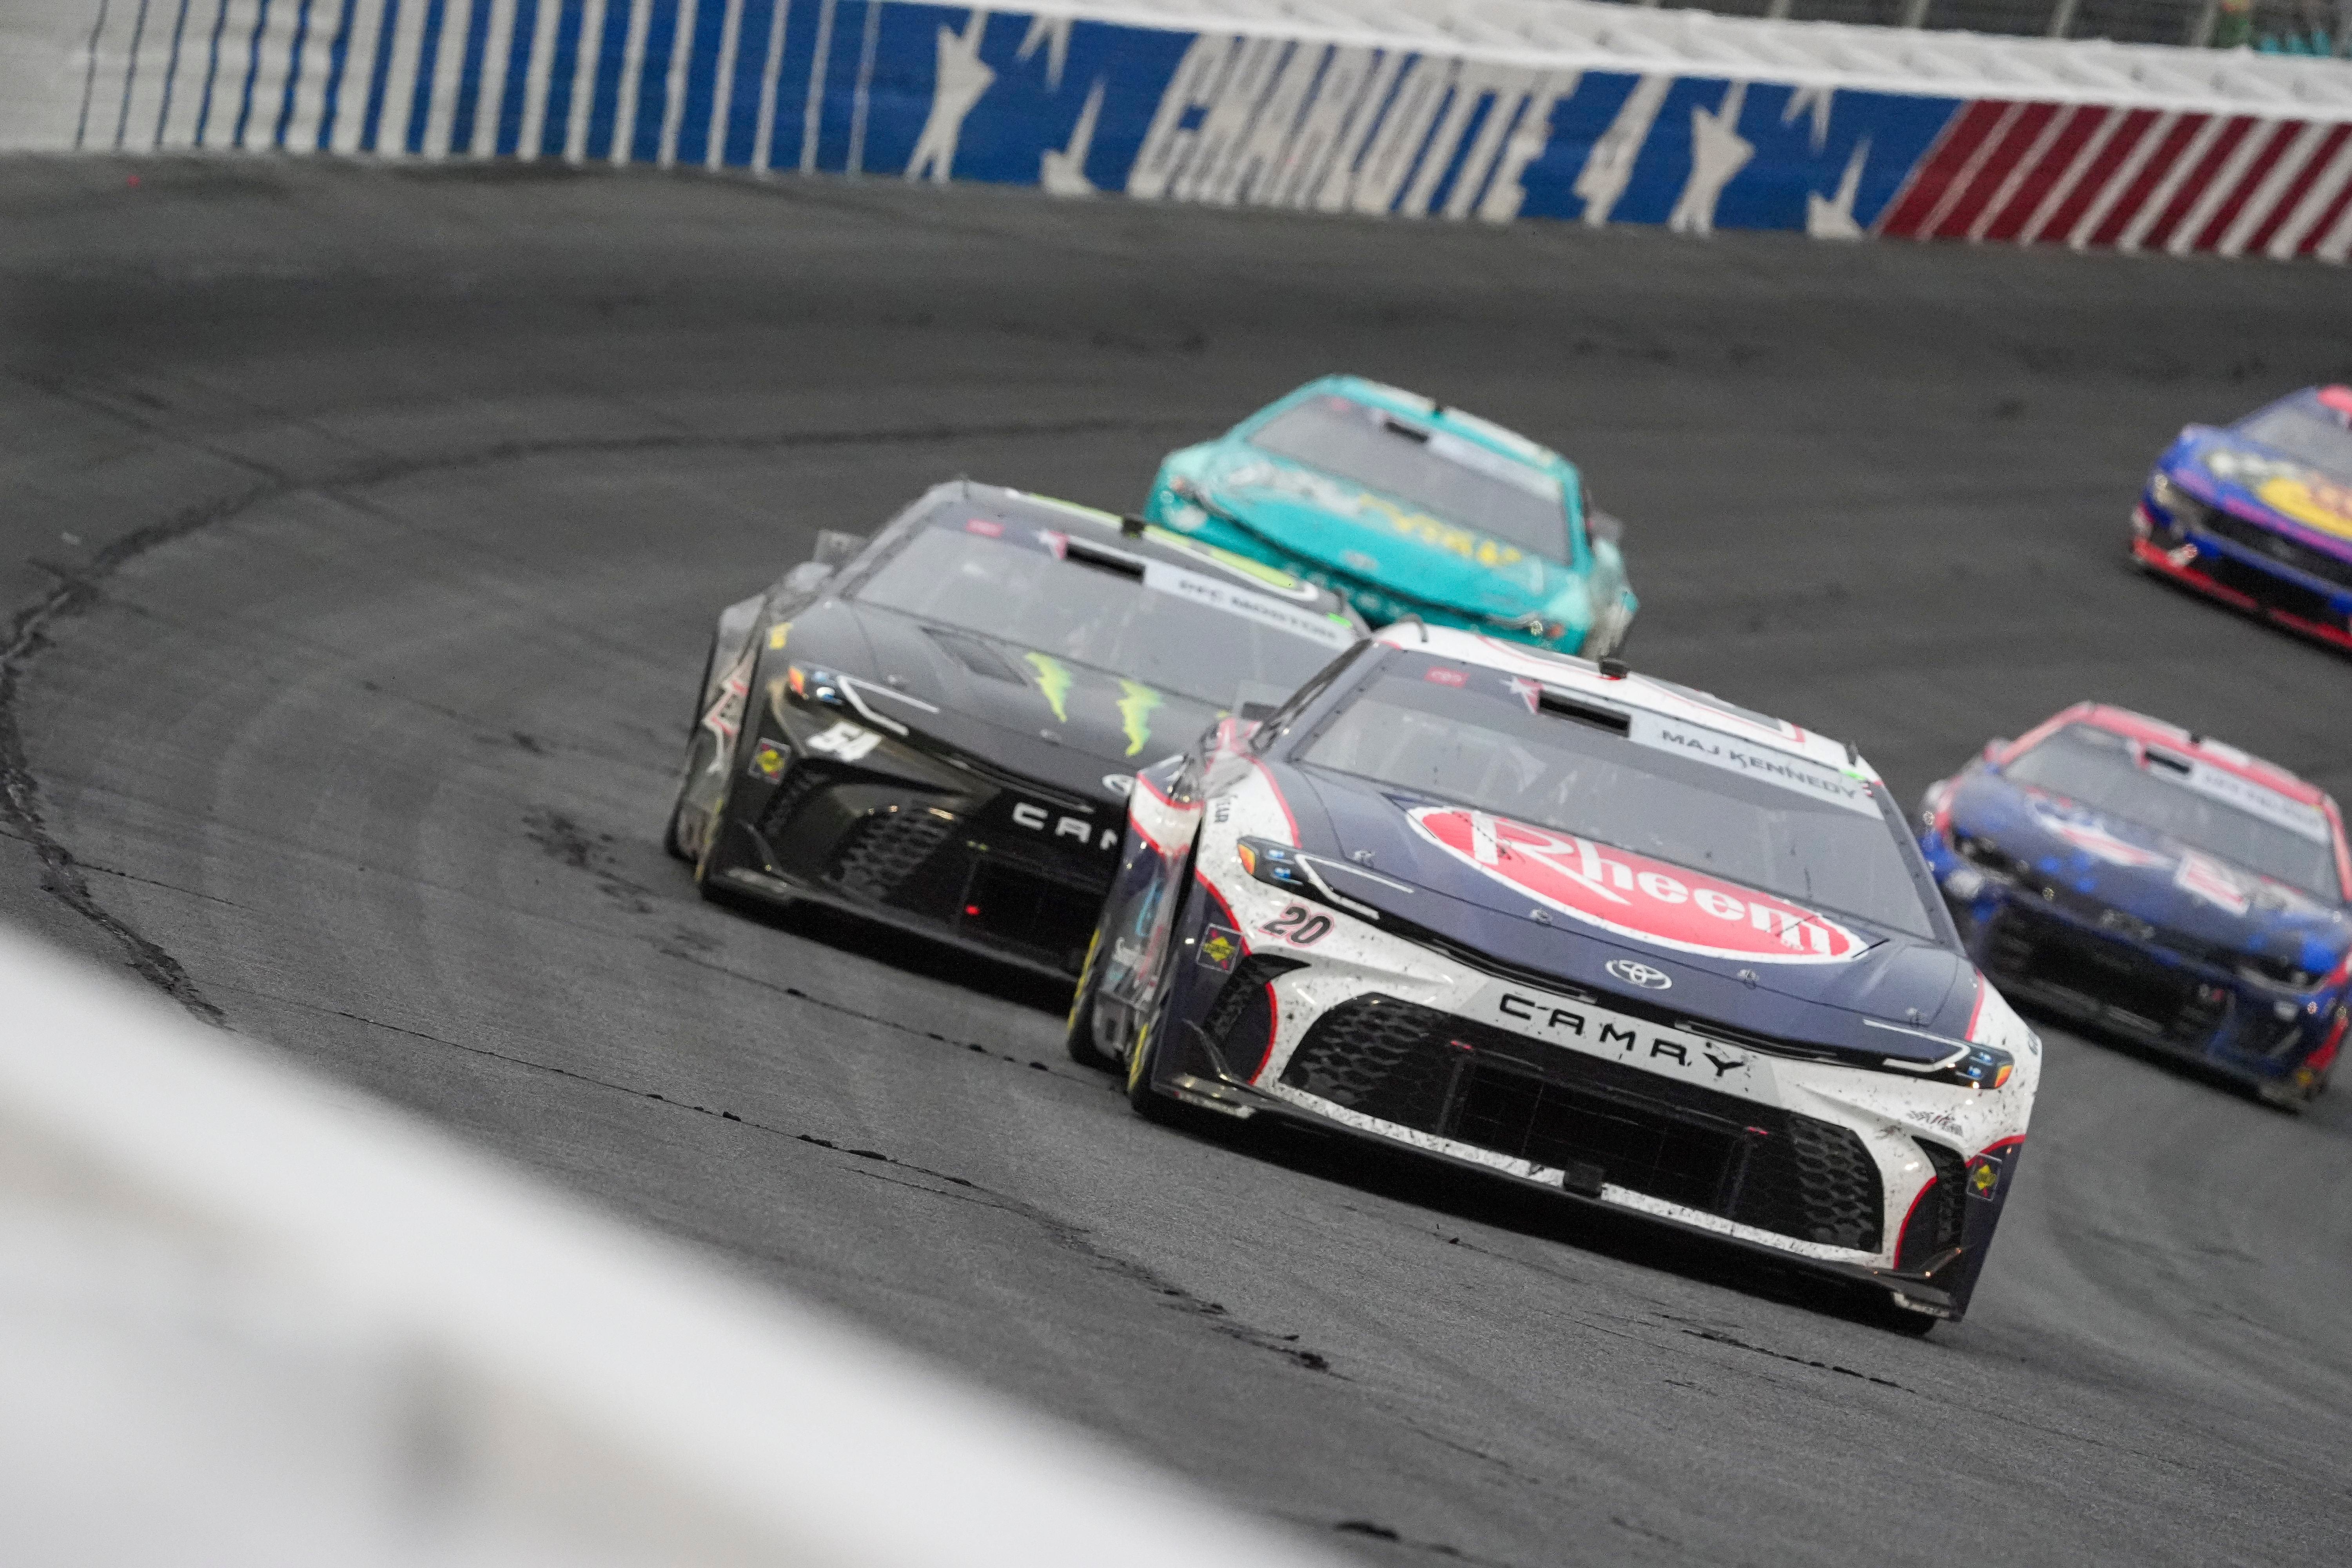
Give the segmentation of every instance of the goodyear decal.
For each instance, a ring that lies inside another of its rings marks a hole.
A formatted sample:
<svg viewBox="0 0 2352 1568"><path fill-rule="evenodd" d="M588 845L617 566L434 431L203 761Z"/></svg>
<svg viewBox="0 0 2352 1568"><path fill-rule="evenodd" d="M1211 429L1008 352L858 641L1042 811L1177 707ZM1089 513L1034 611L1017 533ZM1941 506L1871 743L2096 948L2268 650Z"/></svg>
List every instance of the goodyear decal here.
<svg viewBox="0 0 2352 1568"><path fill-rule="evenodd" d="M767 647L772 651L781 651L786 648L791 623L779 623L771 628L767 641Z"/></svg>
<svg viewBox="0 0 2352 1568"><path fill-rule="evenodd" d="M1070 670L1059 661L1045 654L1032 652L1024 656L1037 672L1040 690L1058 722L1067 722L1067 699L1073 679Z"/></svg>
<svg viewBox="0 0 2352 1568"><path fill-rule="evenodd" d="M1154 689L1123 677L1120 681L1122 695L1117 706L1129 743L1126 755L1138 756L1149 742L1150 735L1150 717L1165 700Z"/></svg>

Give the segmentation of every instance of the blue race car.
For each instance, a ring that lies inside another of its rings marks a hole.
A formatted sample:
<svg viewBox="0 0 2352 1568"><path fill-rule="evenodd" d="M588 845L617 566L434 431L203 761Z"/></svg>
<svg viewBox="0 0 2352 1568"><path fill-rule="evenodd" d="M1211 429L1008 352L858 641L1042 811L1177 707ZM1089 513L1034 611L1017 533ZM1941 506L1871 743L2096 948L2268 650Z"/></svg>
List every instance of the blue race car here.
<svg viewBox="0 0 2352 1568"><path fill-rule="evenodd" d="M1639 602L1626 582L1617 521L1590 510L1578 470L1559 455L1496 425L1412 394L1352 376L1328 376L1295 391L1213 441L1175 451L1165 459L1146 505L1145 517L1336 590L1376 626L1409 616L1596 659L1622 647Z"/></svg>
<svg viewBox="0 0 2352 1568"><path fill-rule="evenodd" d="M2296 1108L2322 1093L2346 1033L2352 961L2352 866L2336 803L2308 783L2221 742L2116 708L2084 702L2059 713L2015 742L1995 741L1963 772L1929 788L1923 803L1920 843L1973 957L2009 996L2195 1062L2248 1086L2272 1103Z"/></svg>
<svg viewBox="0 0 2352 1568"><path fill-rule="evenodd" d="M2219 600L2338 647L2352 648L2352 386L2332 385L2298 391L2224 428L2190 425L2160 458L2133 514L2133 556L2144 568Z"/></svg>

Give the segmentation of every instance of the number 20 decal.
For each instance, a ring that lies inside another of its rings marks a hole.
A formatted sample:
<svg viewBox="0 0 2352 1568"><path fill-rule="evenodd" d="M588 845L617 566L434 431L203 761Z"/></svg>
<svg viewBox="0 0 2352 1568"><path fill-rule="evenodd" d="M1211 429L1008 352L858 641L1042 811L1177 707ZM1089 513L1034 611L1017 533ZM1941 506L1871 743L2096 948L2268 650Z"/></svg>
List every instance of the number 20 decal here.
<svg viewBox="0 0 2352 1568"><path fill-rule="evenodd" d="M1297 946L1311 945L1329 932L1333 921L1327 916L1314 913L1301 906L1287 906L1276 919L1257 928L1264 933L1281 937Z"/></svg>

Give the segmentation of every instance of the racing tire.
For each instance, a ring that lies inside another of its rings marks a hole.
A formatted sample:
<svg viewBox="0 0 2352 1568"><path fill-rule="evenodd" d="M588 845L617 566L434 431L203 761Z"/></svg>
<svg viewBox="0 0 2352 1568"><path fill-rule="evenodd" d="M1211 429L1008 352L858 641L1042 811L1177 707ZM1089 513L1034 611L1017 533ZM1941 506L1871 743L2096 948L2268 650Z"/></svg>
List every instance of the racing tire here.
<svg viewBox="0 0 2352 1568"><path fill-rule="evenodd" d="M662 835L664 848L670 857L690 866L698 864L699 856L686 845L681 836L684 816L687 807L687 794L699 762L708 766L702 739L689 742L685 767Z"/></svg>
<svg viewBox="0 0 2352 1568"><path fill-rule="evenodd" d="M1181 1131L1202 1125L1202 1114L1192 1108L1160 1093L1150 1085L1164 1037L1155 1026L1160 1021L1157 1017L1139 1033L1129 1049L1126 1093L1130 1106L1143 1120Z"/></svg>
<svg viewBox="0 0 2352 1568"><path fill-rule="evenodd" d="M1099 931L1090 942L1066 1024L1066 1051L1071 1060L1079 1066L1104 1072L1118 1072L1124 1069L1125 1063L1101 1047L1101 1026L1096 1004L1097 988L1095 961L1099 944Z"/></svg>
<svg viewBox="0 0 2352 1568"><path fill-rule="evenodd" d="M1127 1052L1126 1094L1131 1108L1147 1121L1177 1130L1192 1130L1204 1125L1206 1114L1157 1091L1151 1084L1165 1042L1167 1017L1174 995L1173 967L1177 963L1177 940L1189 915L1194 879L1194 862L1189 854L1182 871L1181 890L1171 921L1167 962L1171 973L1156 977L1151 1000Z"/></svg>
<svg viewBox="0 0 2352 1568"><path fill-rule="evenodd" d="M699 854L694 858L692 875L698 893L703 901L738 912L748 912L758 907L772 911L791 908L791 900L754 898L711 876L713 853L718 842L719 826L724 821L732 786L730 780L728 792L722 794L711 811L711 823Z"/></svg>
<svg viewBox="0 0 2352 1568"><path fill-rule="evenodd" d="M717 655L715 639L707 652L705 666L696 688L697 702L689 720L686 756L678 787L662 835L665 852L679 861L694 866L699 858L687 848L680 837L681 818L686 805L686 796L698 762L708 764L701 753L706 732L701 727L701 699L708 693Z"/></svg>

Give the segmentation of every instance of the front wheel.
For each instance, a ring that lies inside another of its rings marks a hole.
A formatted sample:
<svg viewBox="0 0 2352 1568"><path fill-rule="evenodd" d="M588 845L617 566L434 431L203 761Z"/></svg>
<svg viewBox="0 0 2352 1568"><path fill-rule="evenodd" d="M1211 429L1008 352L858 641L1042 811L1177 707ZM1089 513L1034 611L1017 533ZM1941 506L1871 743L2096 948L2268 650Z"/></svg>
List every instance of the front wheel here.
<svg viewBox="0 0 2352 1568"><path fill-rule="evenodd" d="M1154 980L1127 1048L1127 1093L1131 1108L1146 1120L1163 1126L1184 1128L1201 1125L1201 1112L1154 1089L1152 1080L1169 1047L1168 1037L1177 1026L1172 1016L1178 965L1183 963L1181 942L1192 895L1193 864L1188 855L1181 876L1181 889L1170 921L1160 972Z"/></svg>
<svg viewBox="0 0 2352 1568"><path fill-rule="evenodd" d="M1121 1071L1131 1046L1123 1037L1118 1004L1104 1006L1098 1003L1098 973L1096 963L1099 946L1099 931L1090 943L1066 1024L1066 1052L1079 1066L1108 1072Z"/></svg>
<svg viewBox="0 0 2352 1568"><path fill-rule="evenodd" d="M1197 1125L1197 1114L1191 1108L1157 1091L1151 1082L1165 1045L1164 1008L1139 1029L1129 1049L1127 1095L1130 1106L1141 1118L1160 1125L1181 1129Z"/></svg>
<svg viewBox="0 0 2352 1568"><path fill-rule="evenodd" d="M700 859L701 840L709 836L709 811L693 802L694 784L709 772L717 741L708 731L698 730L688 748L684 770L663 835L664 848L673 858L693 866ZM692 818L702 817L698 835Z"/></svg>

